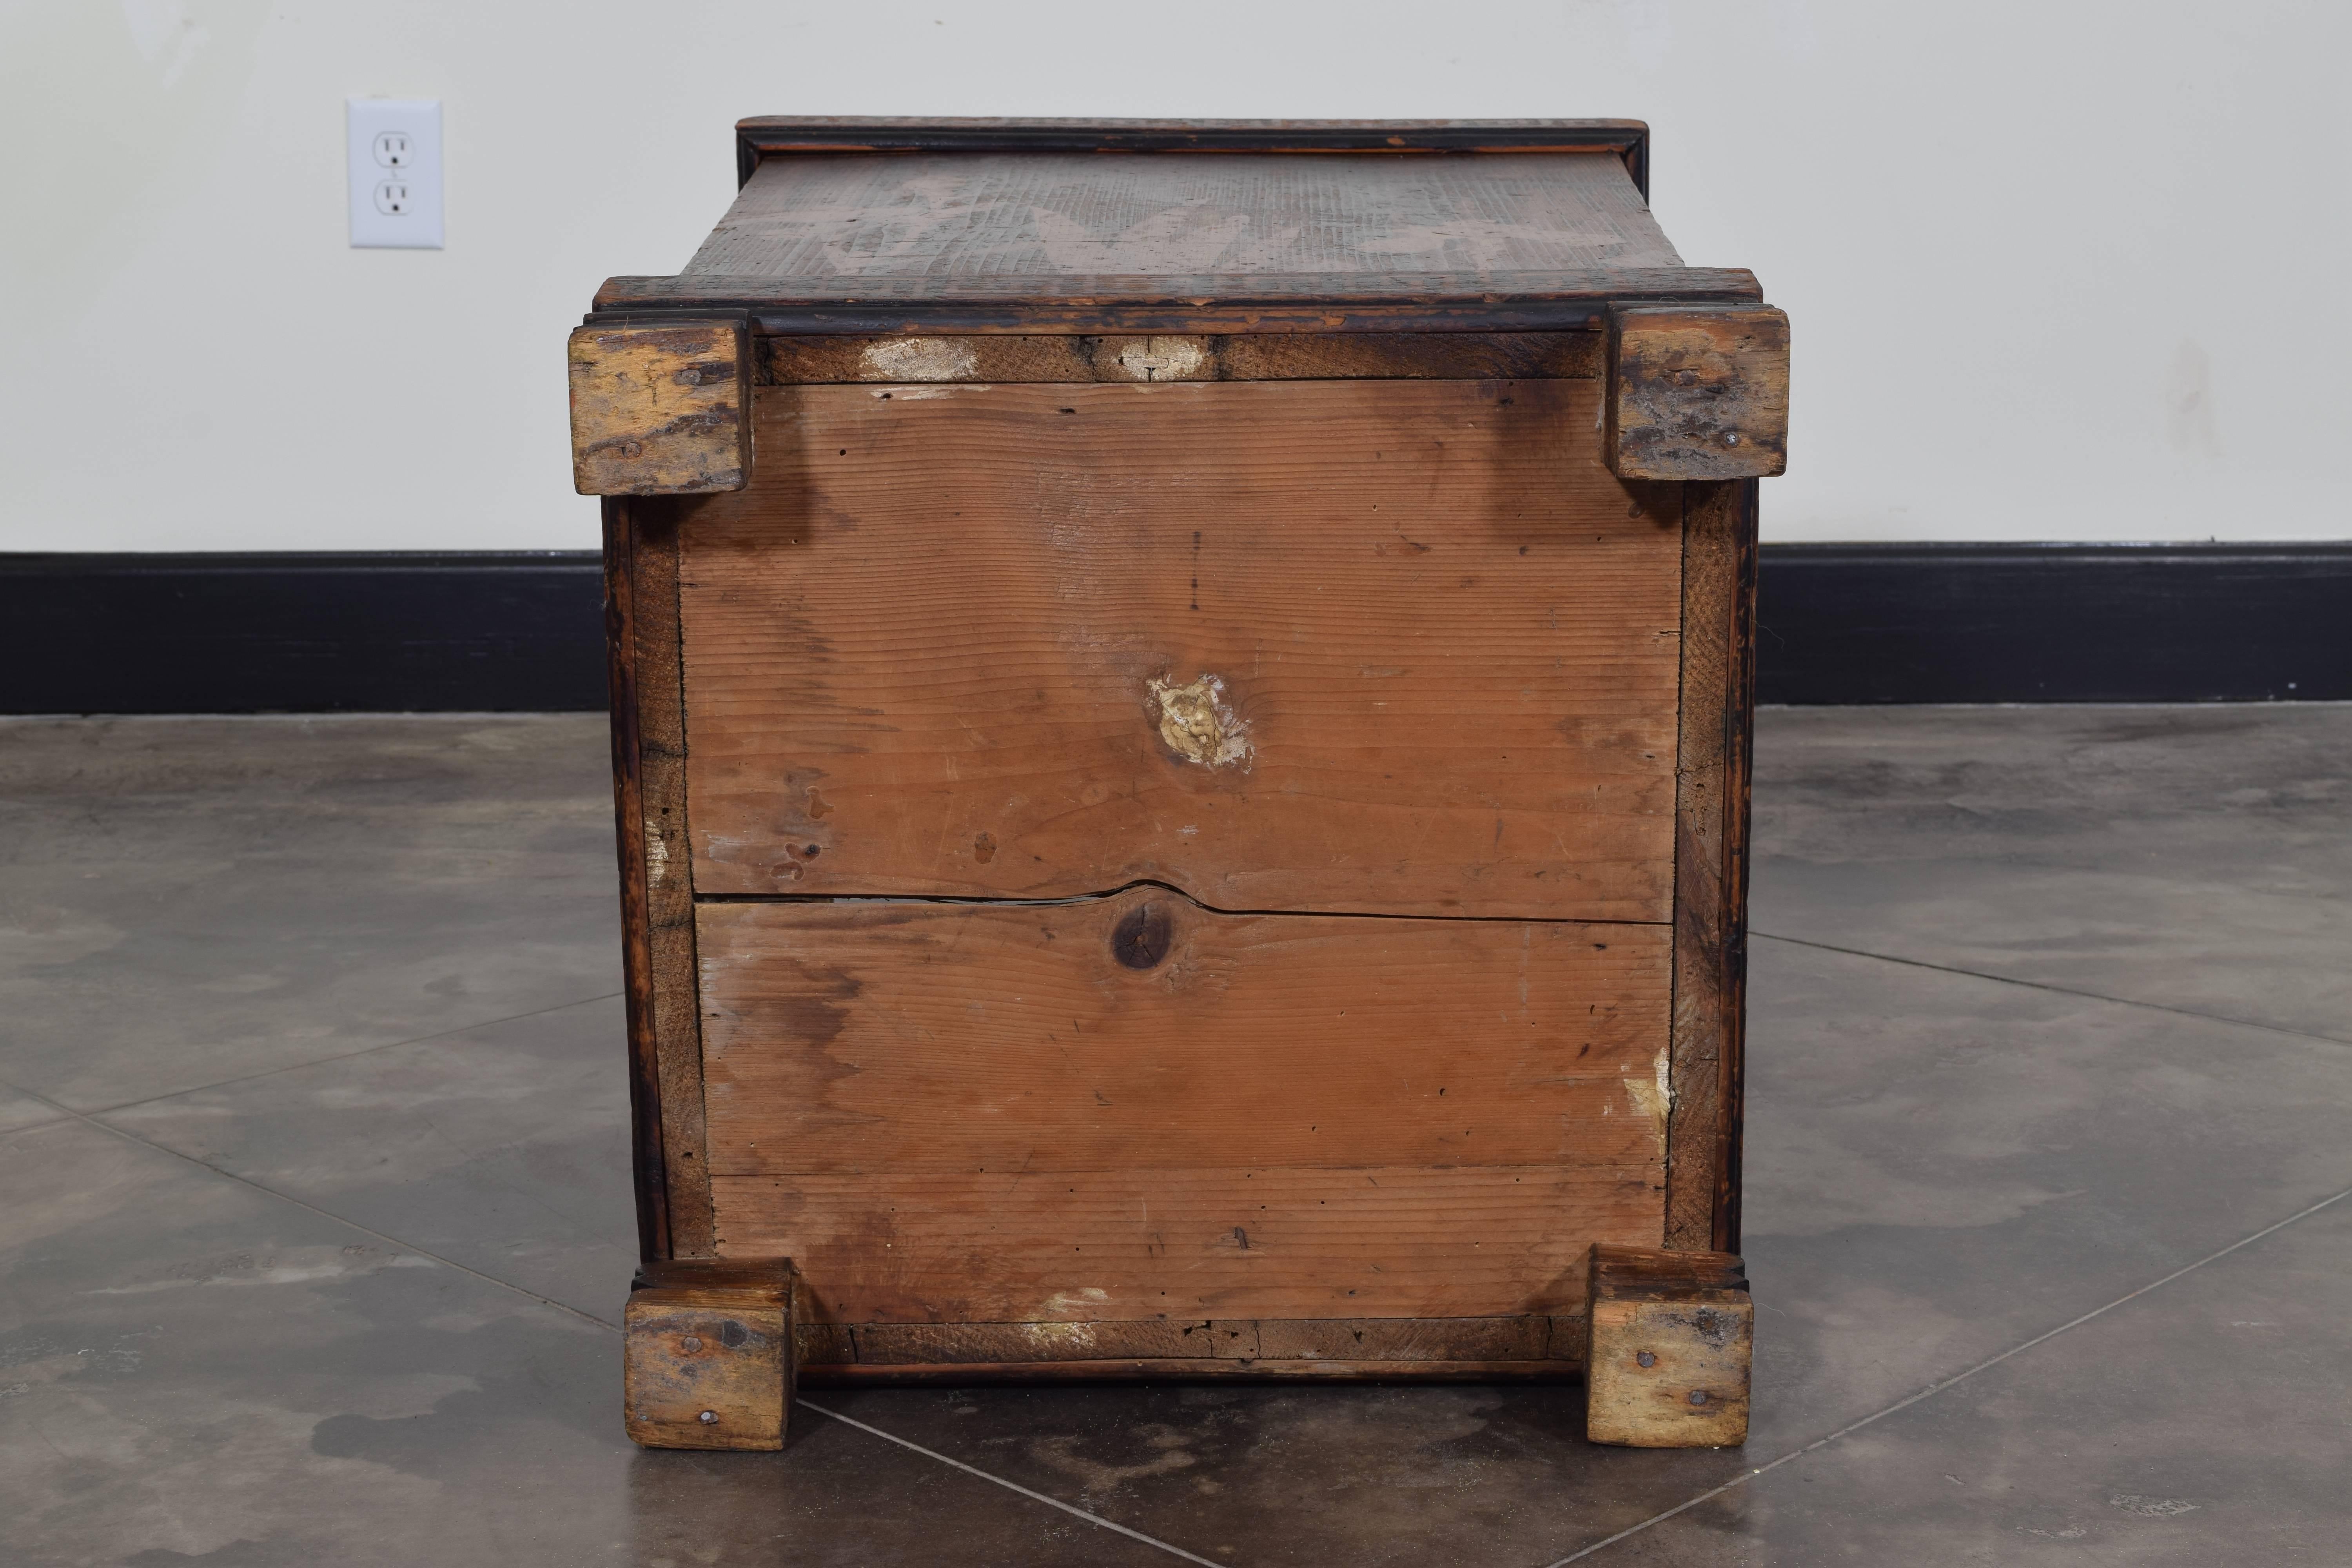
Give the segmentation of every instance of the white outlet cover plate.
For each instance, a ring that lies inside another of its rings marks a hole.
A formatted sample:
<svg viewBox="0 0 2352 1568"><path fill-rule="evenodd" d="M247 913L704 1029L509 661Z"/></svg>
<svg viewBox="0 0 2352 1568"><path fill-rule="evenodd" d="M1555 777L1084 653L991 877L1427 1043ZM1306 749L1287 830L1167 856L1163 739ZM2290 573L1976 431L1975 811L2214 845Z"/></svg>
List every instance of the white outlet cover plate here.
<svg viewBox="0 0 2352 1568"><path fill-rule="evenodd" d="M355 247L443 248L444 241L440 104L437 100L370 98L347 100L347 127L351 245Z"/></svg>

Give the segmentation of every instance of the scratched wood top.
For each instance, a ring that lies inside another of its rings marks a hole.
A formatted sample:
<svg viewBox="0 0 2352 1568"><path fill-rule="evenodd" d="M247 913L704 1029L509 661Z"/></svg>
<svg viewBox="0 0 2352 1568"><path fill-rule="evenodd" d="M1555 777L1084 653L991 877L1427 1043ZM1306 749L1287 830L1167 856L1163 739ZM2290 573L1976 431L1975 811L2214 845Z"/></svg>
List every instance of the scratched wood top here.
<svg viewBox="0 0 2352 1568"><path fill-rule="evenodd" d="M1594 384L1559 381L760 387L754 403L759 461L750 489L678 503L693 885L700 893L1070 898L1157 879L1218 908L1664 921L1671 911L1681 540L1676 491L1621 482L1599 463Z"/></svg>
<svg viewBox="0 0 2352 1568"><path fill-rule="evenodd" d="M764 160L681 276L812 285L857 281L879 294L1027 299L1086 278L1115 289L1176 278L1210 293L1312 294L1371 279L1396 290L1517 292L1563 277L1680 270L1684 265L1651 216L1621 156L1596 153L803 153Z"/></svg>

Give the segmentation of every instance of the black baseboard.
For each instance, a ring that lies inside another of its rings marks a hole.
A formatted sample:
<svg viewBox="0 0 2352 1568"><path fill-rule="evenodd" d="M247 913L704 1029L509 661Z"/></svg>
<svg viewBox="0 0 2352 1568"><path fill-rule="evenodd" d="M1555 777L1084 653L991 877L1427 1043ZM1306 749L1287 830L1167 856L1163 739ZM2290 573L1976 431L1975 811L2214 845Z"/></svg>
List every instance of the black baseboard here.
<svg viewBox="0 0 2352 1568"><path fill-rule="evenodd" d="M0 556L0 712L176 713L601 710L606 702L600 560L594 552L108 554Z"/></svg>
<svg viewBox="0 0 2352 1568"><path fill-rule="evenodd" d="M1813 704L2337 700L2352 699L2352 542L2245 545L2068 544L1766 545L1759 585L1758 696L1761 703Z"/></svg>
<svg viewBox="0 0 2352 1568"><path fill-rule="evenodd" d="M0 555L0 713L97 713L583 710L604 706L600 567L594 552ZM2352 543L2301 545L1781 545L1764 548L1759 575L1759 700L1787 704L2352 700Z"/></svg>

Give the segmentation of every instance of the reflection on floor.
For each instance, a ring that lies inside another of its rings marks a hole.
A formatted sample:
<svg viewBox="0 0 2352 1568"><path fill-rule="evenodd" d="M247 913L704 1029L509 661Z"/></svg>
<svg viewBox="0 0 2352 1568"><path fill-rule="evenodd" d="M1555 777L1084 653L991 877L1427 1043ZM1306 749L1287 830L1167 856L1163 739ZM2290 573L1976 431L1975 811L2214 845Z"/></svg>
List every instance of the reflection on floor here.
<svg viewBox="0 0 2352 1568"><path fill-rule="evenodd" d="M1747 1251L1759 1302L1756 1432L1744 1452L1636 1453L1584 1446L1575 1391L1467 1386L877 1390L820 1394L782 1456L639 1454L619 1434L616 1316L633 1259L604 723L593 717L5 721L0 746L0 1560L25 1564L1608 1564L2341 1562L2352 1348L2352 707L1768 711L1759 741Z"/></svg>

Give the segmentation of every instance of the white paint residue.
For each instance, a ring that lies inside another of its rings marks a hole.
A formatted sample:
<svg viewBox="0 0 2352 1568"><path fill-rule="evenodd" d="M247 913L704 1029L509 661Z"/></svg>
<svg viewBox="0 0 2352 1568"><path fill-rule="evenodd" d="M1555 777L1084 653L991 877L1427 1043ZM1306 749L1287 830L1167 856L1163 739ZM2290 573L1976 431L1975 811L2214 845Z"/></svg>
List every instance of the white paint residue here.
<svg viewBox="0 0 2352 1568"><path fill-rule="evenodd" d="M976 354L971 343L963 340L940 338L909 338L880 341L868 345L861 353L861 368L869 374L895 381L912 382L958 381L971 377L976 366Z"/></svg>
<svg viewBox="0 0 2352 1568"><path fill-rule="evenodd" d="M986 392L992 388L984 384L970 383L954 385L914 386L899 385L876 389L870 394L877 400L892 400L906 402L938 399L950 397L961 392Z"/></svg>
<svg viewBox="0 0 2352 1568"><path fill-rule="evenodd" d="M1087 1288L1079 1289L1059 1292L1046 1299L1038 1314L1041 1319L1067 1319L1109 1304L1110 1295L1106 1289L1098 1288Z"/></svg>
<svg viewBox="0 0 2352 1568"><path fill-rule="evenodd" d="M646 853L648 886L658 887L663 883L667 869L667 851L657 825L653 819L646 819L644 826L646 844Z"/></svg>
<svg viewBox="0 0 2352 1568"><path fill-rule="evenodd" d="M1662 1159L1666 1146L1668 1119L1672 1101L1669 1073L1669 1052L1663 1047L1657 1054L1654 1079L1625 1077L1621 1079L1632 1109L1652 1121Z"/></svg>
<svg viewBox="0 0 2352 1568"><path fill-rule="evenodd" d="M1170 336L1133 340L1120 346L1116 362L1133 380L1147 382L1190 380L1197 375L1209 358L1204 343L1197 338Z"/></svg>
<svg viewBox="0 0 2352 1568"><path fill-rule="evenodd" d="M1172 673L1149 680L1149 687L1160 734L1169 747L1186 759L1212 768L1246 765L1254 752L1245 723L1224 700L1224 685L1218 676L1205 673L1187 684L1176 684Z"/></svg>

